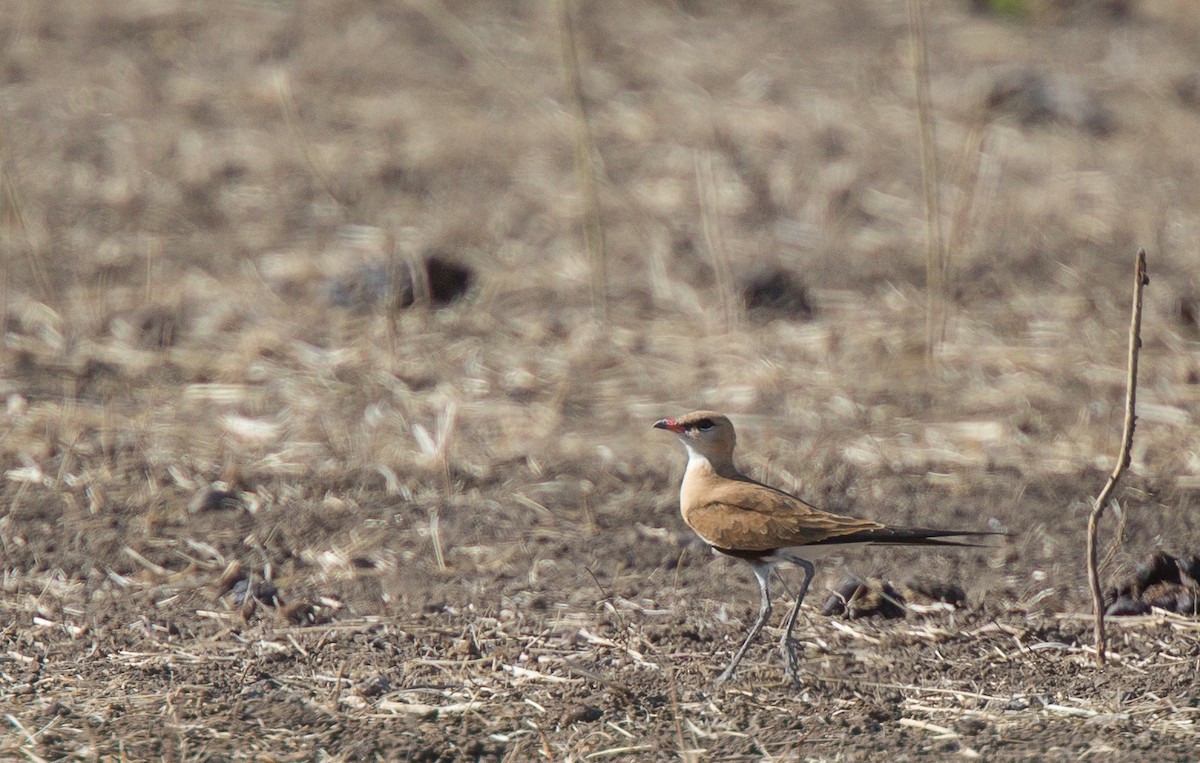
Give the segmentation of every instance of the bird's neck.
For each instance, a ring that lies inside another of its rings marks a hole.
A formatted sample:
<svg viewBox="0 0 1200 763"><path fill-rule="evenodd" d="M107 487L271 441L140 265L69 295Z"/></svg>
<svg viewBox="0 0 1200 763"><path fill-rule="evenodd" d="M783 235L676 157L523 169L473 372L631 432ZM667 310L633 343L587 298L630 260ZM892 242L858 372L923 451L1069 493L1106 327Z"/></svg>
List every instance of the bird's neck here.
<svg viewBox="0 0 1200 763"><path fill-rule="evenodd" d="M684 480L695 479L703 479L714 475L733 479L740 478L740 473L736 468L731 457L721 458L715 458L700 452L685 443L688 453L688 461L685 472Z"/></svg>

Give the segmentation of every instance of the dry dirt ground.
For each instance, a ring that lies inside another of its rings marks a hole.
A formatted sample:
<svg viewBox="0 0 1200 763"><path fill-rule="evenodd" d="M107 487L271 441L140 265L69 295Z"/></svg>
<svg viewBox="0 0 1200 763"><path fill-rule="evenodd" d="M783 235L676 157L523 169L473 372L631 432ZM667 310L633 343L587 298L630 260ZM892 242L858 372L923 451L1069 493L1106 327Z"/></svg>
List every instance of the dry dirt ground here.
<svg viewBox="0 0 1200 763"><path fill-rule="evenodd" d="M1200 283L1200 19L1191 0L997 3L925 2L925 41L942 239L949 254L941 301L926 292L927 222L912 37L903 2L570 2L584 120L576 109L555 2L0 0L1 350L0 372L0 758L7 760L628 760L1195 759L1200 708L1200 620L1157 612L1112 623L1112 662L1093 666L1083 569L1084 524L1119 441L1133 252L1150 253L1139 424L1130 473L1118 493L1126 540L1106 573L1111 581L1152 550L1199 552ZM652 421L698 407L724 409L739 424L743 468L825 507L898 523L1008 530L991 548L925 555L883 549L826 561L800 623L804 684L782 684L776 619L729 686L711 684L755 614L750 571L707 554L675 510L684 454ZM902 620L823 618L818 607L844 572L961 583L966 609L912 611ZM475 269L468 293L446 305L401 308L396 282L432 253ZM811 310L744 310L740 285L772 265L796 274ZM595 205L575 161L584 124L594 145ZM587 254L581 223L598 211L605 255Z"/></svg>

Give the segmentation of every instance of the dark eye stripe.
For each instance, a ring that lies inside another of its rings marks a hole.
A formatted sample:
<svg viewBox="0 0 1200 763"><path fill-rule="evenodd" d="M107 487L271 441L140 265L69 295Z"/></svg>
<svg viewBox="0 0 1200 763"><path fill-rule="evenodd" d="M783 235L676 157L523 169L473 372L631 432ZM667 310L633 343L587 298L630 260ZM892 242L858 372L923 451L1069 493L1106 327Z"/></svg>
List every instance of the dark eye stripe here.
<svg viewBox="0 0 1200 763"><path fill-rule="evenodd" d="M714 424L712 420L707 418L705 418L700 420L696 423L696 427L704 432L713 428Z"/></svg>

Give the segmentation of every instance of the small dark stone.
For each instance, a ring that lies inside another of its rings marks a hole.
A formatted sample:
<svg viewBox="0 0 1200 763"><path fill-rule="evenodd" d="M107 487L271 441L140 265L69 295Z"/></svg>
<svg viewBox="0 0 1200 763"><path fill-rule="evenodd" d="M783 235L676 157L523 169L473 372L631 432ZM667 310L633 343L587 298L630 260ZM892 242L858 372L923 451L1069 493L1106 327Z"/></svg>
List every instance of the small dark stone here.
<svg viewBox="0 0 1200 763"><path fill-rule="evenodd" d="M834 588L820 611L823 616L837 616L846 613L846 605L864 583L862 579L853 575L846 575Z"/></svg>
<svg viewBox="0 0 1200 763"><path fill-rule="evenodd" d="M563 727L582 722L592 722L599 719L604 715L603 710L597 707L585 704L581 704L565 709L559 720L559 725Z"/></svg>
<svg viewBox="0 0 1200 763"><path fill-rule="evenodd" d="M436 252L426 254L418 263L370 263L343 277L325 282L321 289L325 298L335 306L365 311L379 307L389 306L402 309L417 304L428 304L435 307L441 307L455 301L467 292L475 279L474 269Z"/></svg>
<svg viewBox="0 0 1200 763"><path fill-rule="evenodd" d="M277 587L269 581L262 581L257 584L253 594L260 602L268 606L280 606L282 603Z"/></svg>
<svg viewBox="0 0 1200 763"><path fill-rule="evenodd" d="M851 619L856 619L878 615L888 619L902 618L906 615L905 598L890 582L877 578L862 579L851 575L842 579L836 587L822 609L822 614L828 616L844 614Z"/></svg>
<svg viewBox="0 0 1200 763"><path fill-rule="evenodd" d="M243 504L237 491L223 488L215 485L202 488L194 494L188 505L188 513L200 513L219 510L235 510L241 508Z"/></svg>
<svg viewBox="0 0 1200 763"><path fill-rule="evenodd" d="M1190 588L1187 588L1178 593L1175 604L1174 610L1177 614L1194 617L1200 613L1200 592Z"/></svg>
<svg viewBox="0 0 1200 763"><path fill-rule="evenodd" d="M281 603L276 586L268 581L255 581L248 578L241 578L231 588L236 604L242 604L249 600L253 600L268 606L277 606Z"/></svg>
<svg viewBox="0 0 1200 763"><path fill-rule="evenodd" d="M1143 593L1140 599L1151 607L1176 612L1179 596L1187 593L1187 589L1179 583L1163 582L1152 585Z"/></svg>
<svg viewBox="0 0 1200 763"><path fill-rule="evenodd" d="M1192 555L1185 558L1181 558L1177 559L1177 565L1181 574L1181 582L1192 587L1200 588L1200 555Z"/></svg>
<svg viewBox="0 0 1200 763"><path fill-rule="evenodd" d="M782 268L774 267L757 273L744 281L740 291L745 308L750 314L765 318L782 318L794 320L809 320L815 315L815 308L808 289L796 274Z"/></svg>
<svg viewBox="0 0 1200 763"><path fill-rule="evenodd" d="M878 615L886 619L898 619L906 616L905 598L889 581L870 577L865 588L860 590L856 596L851 599L847 606L847 615L851 620Z"/></svg>
<svg viewBox="0 0 1200 763"><path fill-rule="evenodd" d="M474 279L474 271L468 267L437 254L433 254L426 257L425 264L429 288L429 299L434 306L444 305L457 299L467 292Z"/></svg>
<svg viewBox="0 0 1200 763"><path fill-rule="evenodd" d="M486 751L486 747L482 740L478 739L472 739L461 748L463 753L467 758L477 760L483 757Z"/></svg>
<svg viewBox="0 0 1200 763"><path fill-rule="evenodd" d="M473 638L461 638L453 640L450 650L450 654L456 657L471 659L480 656L478 645Z"/></svg>
<svg viewBox="0 0 1200 763"><path fill-rule="evenodd" d="M392 691L392 685L389 679L385 675L378 674L359 681L355 686L357 693L366 698L375 698Z"/></svg>
<svg viewBox="0 0 1200 763"><path fill-rule="evenodd" d="M134 317L138 341L142 347L153 349L164 349L174 346L182 333L185 321L183 312L169 309L164 307L152 307L144 310Z"/></svg>
<svg viewBox="0 0 1200 763"><path fill-rule="evenodd" d="M1176 559L1162 551L1158 551L1136 566L1134 571L1135 591L1140 594L1156 584L1165 582L1180 583L1180 571Z"/></svg>
<svg viewBox="0 0 1200 763"><path fill-rule="evenodd" d="M317 623L317 608L308 602L298 601L288 605L281 607L280 612L287 620L297 625L309 625Z"/></svg>
<svg viewBox="0 0 1200 763"><path fill-rule="evenodd" d="M901 590L910 600L925 599L931 602L937 602L949 604L956 608L966 607L967 600L965 592L962 587L952 583L921 578L914 578L907 581Z"/></svg>

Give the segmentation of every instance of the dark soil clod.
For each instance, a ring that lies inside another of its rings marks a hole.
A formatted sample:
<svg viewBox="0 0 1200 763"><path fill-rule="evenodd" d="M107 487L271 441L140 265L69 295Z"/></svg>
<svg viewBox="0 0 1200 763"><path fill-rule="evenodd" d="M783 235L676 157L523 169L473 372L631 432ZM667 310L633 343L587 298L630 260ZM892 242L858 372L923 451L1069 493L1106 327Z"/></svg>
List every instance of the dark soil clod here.
<svg viewBox="0 0 1200 763"><path fill-rule="evenodd" d="M953 583L922 578L911 578L901 586L901 591L910 601L926 603L940 603L949 604L956 608L964 608L967 603L966 593L962 587Z"/></svg>
<svg viewBox="0 0 1200 763"><path fill-rule="evenodd" d="M810 320L814 317L816 310L809 290L795 273L781 268L775 267L760 272L747 278L741 286L741 297L746 310L751 316L766 319L780 318L789 320L804 321Z"/></svg>
<svg viewBox="0 0 1200 763"><path fill-rule="evenodd" d="M384 307L401 309L420 304L442 307L460 299L470 288L476 279L475 270L440 253L429 253L417 265L370 263L347 275L325 282L322 287L323 296L334 306L363 311Z"/></svg>
<svg viewBox="0 0 1200 763"><path fill-rule="evenodd" d="M603 710L594 706L585 704L581 704L566 709L560 717L559 722L559 727L565 727L577 723L586 723L595 721L600 719L604 714Z"/></svg>
<svg viewBox="0 0 1200 763"><path fill-rule="evenodd" d="M861 578L851 575L840 581L822 609L822 615L835 616L843 614L850 619L857 619L878 615L887 619L903 618L906 614L905 597L888 581L878 578Z"/></svg>

